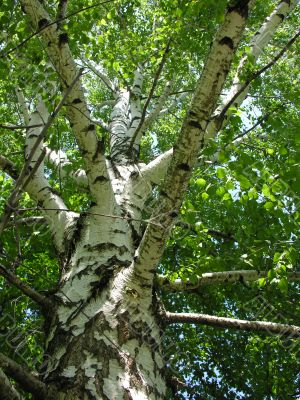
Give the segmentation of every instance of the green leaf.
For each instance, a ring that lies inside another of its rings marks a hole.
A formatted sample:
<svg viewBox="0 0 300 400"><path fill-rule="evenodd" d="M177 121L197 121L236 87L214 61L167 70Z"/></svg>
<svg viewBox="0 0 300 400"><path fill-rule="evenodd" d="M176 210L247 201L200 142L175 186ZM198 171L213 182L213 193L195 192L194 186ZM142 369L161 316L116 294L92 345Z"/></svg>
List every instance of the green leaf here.
<svg viewBox="0 0 300 400"><path fill-rule="evenodd" d="M224 178L226 175L226 169L224 168L218 168L217 171L217 177L220 179Z"/></svg>

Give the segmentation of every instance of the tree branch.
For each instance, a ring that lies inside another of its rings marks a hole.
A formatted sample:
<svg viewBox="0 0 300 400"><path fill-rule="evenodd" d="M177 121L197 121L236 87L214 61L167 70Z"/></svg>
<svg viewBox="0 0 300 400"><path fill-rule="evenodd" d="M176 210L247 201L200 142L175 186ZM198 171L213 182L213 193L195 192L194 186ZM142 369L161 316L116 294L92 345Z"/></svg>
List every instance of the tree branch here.
<svg viewBox="0 0 300 400"><path fill-rule="evenodd" d="M22 397L11 383L8 378L3 371L1 367L0 369L0 387L1 399L4 400L22 400Z"/></svg>
<svg viewBox="0 0 300 400"><path fill-rule="evenodd" d="M37 400L53 400L58 397L55 397L54 388L47 386L43 383L37 378L25 367L20 365L11 359L4 355L5 354L0 353L0 366L6 374L17 382L23 390L33 394Z"/></svg>
<svg viewBox="0 0 300 400"><path fill-rule="evenodd" d="M196 282L188 279L184 281L180 279L176 279L175 281L171 281L168 277L161 275L156 276L156 285L161 289L173 292L180 291L197 291L201 288L210 285L223 284L248 281L246 282L255 281L259 279L267 277L267 271L245 270L238 270L236 271L231 271L217 272L205 273L198 277ZM300 281L300 272L291 272L287 274L288 280L292 281Z"/></svg>
<svg viewBox="0 0 300 400"><path fill-rule="evenodd" d="M9 282L16 287L21 291L27 296L29 297L41 306L45 311L50 311L53 307L52 302L47 298L42 295L33 289L25 282L21 280L21 279L11 272L4 266L0 264L0 275L1 275Z"/></svg>
<svg viewBox="0 0 300 400"><path fill-rule="evenodd" d="M247 85L241 78L241 76L245 75L245 71L247 67L250 57L254 65L258 59L282 22L287 14L293 9L297 2L293 0L289 2L282 0L270 15L266 18L261 27L254 36L250 44L250 51L241 60L236 72L231 89L223 101L223 106L219 107L214 113L215 117L209 124L207 128L207 138L214 137L217 133L224 125L230 116L229 108L234 102L237 109L240 106L246 97L248 91L247 89L251 81Z"/></svg>
<svg viewBox="0 0 300 400"><path fill-rule="evenodd" d="M176 313L166 312L164 318L167 324L180 323L185 323L200 324L212 326L219 328L231 328L239 330L253 331L264 332L270 334L277 334L281 336L287 336L292 339L295 338L295 339L300 337L300 327L292 325L261 321L252 321L221 317L218 317L205 314L191 313Z"/></svg>
<svg viewBox="0 0 300 400"><path fill-rule="evenodd" d="M148 106L151 100L155 90L161 73L167 59L168 54L170 50L171 39L170 37L167 44L157 70L154 77L153 83L151 88L147 99L144 105L140 121L133 136L132 137L129 144L129 152L131 151L135 143L141 129L144 123Z"/></svg>
<svg viewBox="0 0 300 400"><path fill-rule="evenodd" d="M237 106L240 104L236 103L235 104L236 99L243 93L250 84L253 81L261 75L267 70L275 64L285 53L289 48L297 39L300 35L300 28L297 33L293 36L279 53L266 65L260 69L253 73L251 75L239 88L228 102L226 103L221 112L217 117L218 123L222 122L224 119L226 114L229 109L233 104Z"/></svg>
<svg viewBox="0 0 300 400"><path fill-rule="evenodd" d="M46 154L46 159L55 167L59 170L59 174L61 178L69 177L73 180L79 185L88 188L88 183L86 174L83 169L79 169L76 171L68 171L66 168L70 167L73 164L69 160L66 154L61 150L57 151L51 150L48 146L44 146Z"/></svg>
<svg viewBox="0 0 300 400"><path fill-rule="evenodd" d="M162 183L165 177L165 175L169 166L173 153L173 149L171 149L160 155L150 162L145 166L142 167L140 171L141 173L142 178L145 179L153 184L158 185Z"/></svg>
<svg viewBox="0 0 300 400"><path fill-rule="evenodd" d="M95 75L99 77L108 89L109 89L115 96L117 91L115 86L108 76L104 71L105 70L100 71L96 68L93 66L91 62L85 59L81 58L81 60Z"/></svg>
<svg viewBox="0 0 300 400"><path fill-rule="evenodd" d="M107 172L105 156L104 155L104 143L100 141L97 136L95 124L90 122L90 114L81 82L78 80L72 91L68 97L68 104L75 105L76 107L67 106L67 112L66 114L76 138L81 154L85 162L90 189L92 194L97 201L103 203L103 193L107 193L111 201L111 187ZM67 33L60 30L56 23L50 25L50 16L38 0L21 0L22 7L32 20L34 26L39 28L46 27L39 32L48 55L54 66L59 76L64 92L68 91L68 88L78 74L77 67L70 50Z"/></svg>
<svg viewBox="0 0 300 400"><path fill-rule="evenodd" d="M38 159L34 163L32 169L30 169L32 162L34 156L39 149L47 131L50 127L54 121L58 113L64 104L66 99L70 94L75 85L82 73L82 71L80 71L73 80L70 85L66 90L62 98L59 103L55 109L49 117L43 128L39 134L31 148L24 165L16 180L14 189L6 203L5 213L1 221L0 228L0 237L9 219L9 218L17 204L21 191L27 187L30 183L32 178L42 162L43 162L45 156L45 152L40 152ZM46 180L44 176L39 179ZM45 186L49 186L47 180ZM64 204L62 208L66 208Z"/></svg>
<svg viewBox="0 0 300 400"><path fill-rule="evenodd" d="M232 59L243 32L251 1L238 0L227 11L223 25L220 27L212 46L201 76L199 80L188 112L183 124L177 143L174 147L173 156L154 212L151 219L160 224L156 226L148 225L134 258L134 266L136 277L144 282L152 285L155 269L163 252L165 243L176 219L185 194L191 174L200 150L203 145L207 125L223 87L226 78L230 69Z"/></svg>

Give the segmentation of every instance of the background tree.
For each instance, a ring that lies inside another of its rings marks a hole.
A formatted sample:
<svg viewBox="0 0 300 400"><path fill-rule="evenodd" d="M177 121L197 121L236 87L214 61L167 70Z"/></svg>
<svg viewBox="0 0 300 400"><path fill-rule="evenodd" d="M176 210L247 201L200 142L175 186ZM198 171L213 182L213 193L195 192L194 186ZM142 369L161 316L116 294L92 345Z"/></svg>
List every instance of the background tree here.
<svg viewBox="0 0 300 400"><path fill-rule="evenodd" d="M1 177L1 319L0 392L3 399L159 399L176 397L194 399L284 399L296 397L299 390L299 273L298 245L299 205L297 135L299 128L299 8L296 1L142 1L109 0L97 3L85 2L22 0L17 4L10 0L3 0L0 11L1 27L1 124L0 155Z"/></svg>

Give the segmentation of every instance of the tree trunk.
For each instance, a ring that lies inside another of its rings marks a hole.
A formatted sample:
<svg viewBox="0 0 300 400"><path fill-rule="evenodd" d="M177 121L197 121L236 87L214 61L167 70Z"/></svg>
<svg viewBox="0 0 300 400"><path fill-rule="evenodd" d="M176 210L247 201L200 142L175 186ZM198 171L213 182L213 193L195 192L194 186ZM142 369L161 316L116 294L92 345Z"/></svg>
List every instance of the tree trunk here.
<svg viewBox="0 0 300 400"><path fill-rule="evenodd" d="M46 350L48 360L44 380L48 383L59 383L59 389L62 393L58 399L163 399L166 391L163 373L164 362L161 355L159 322L155 318L155 299L152 293L152 286L142 283L141 277L136 277L132 265L134 255L133 230L127 220L100 216L101 208L93 206L87 215L78 220L75 233L76 242L71 243L64 267L60 288L54 297L56 310L48 324L48 334Z"/></svg>

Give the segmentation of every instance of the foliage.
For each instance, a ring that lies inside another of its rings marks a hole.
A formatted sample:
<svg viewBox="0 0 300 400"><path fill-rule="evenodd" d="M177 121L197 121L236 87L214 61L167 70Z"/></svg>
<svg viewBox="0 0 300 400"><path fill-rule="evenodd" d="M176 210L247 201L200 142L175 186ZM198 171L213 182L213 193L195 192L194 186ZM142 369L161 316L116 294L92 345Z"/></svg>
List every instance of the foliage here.
<svg viewBox="0 0 300 400"><path fill-rule="evenodd" d="M300 199L299 174L299 79L299 40L285 56L253 83L247 99L239 110L233 108L230 122L199 156L199 164L195 169L180 214L180 220L187 225L175 225L159 269L171 279L196 280L202 273L246 269L256 269L268 272L266 278L250 284L244 282L203 288L196 293L182 295L162 292L161 296L167 310L195 312L246 319L264 319L299 325L299 284L287 281L287 272L299 269L299 203ZM165 0L161 2L142 0L115 0L87 9L91 1L69 2L68 14L81 11L61 22L63 29L68 33L71 49L78 65L84 65L83 60L88 59L103 66L111 79L117 78L123 87L130 86L137 65L144 62L145 78L144 92L147 97L167 42L171 37L171 50L155 92L156 98L162 94L166 80L172 81L172 93L166 102L173 108L153 124L143 137L141 152L142 161L147 162L172 146L177 137L194 88L204 63L217 26L223 21L226 1ZM299 389L299 344L296 340L190 325L169 327L164 337L166 359L179 378L187 383L179 398L200 399L291 399ZM19 44L32 34L31 24L13 0L3 0L0 10L1 35L0 40L0 124L23 125L14 87L21 86L33 109L39 94L46 100L50 112L60 98L56 75L36 35L19 47ZM21 278L40 291L51 290L59 278L59 264L49 234L44 225L17 226L12 223L12 228L5 230L1 238L1 263L8 267L14 266ZM26 362L35 367L33 360L41 361L42 332L40 311L23 295L0 278L1 326L0 338L1 350L21 362L18 349L5 339L12 321L16 326L15 343L20 343L20 335L27 338L23 344ZM63 148L76 168L82 165L77 146L63 115L60 115L47 134L47 141L53 149ZM99 108L101 103L112 98L109 91L87 67L83 80L93 119L108 120L108 107ZM242 54L246 53L249 40L275 5L275 1L257 1L246 32L234 61L232 72L224 89L225 93L231 86L235 70ZM48 168L50 182L72 210L81 211L89 207L91 199L84 191L74 191L71 180L62 180L59 173ZM254 67L249 59L249 71L264 66L292 36L298 24L299 10L296 10L282 25ZM14 161L18 168L23 164L24 131L1 129L0 152ZM14 218L36 216L36 206L25 192L19 203L19 210ZM12 180L2 173L0 177L1 190L0 205L2 213L13 186ZM236 137L253 126L261 116L268 114L267 119L246 134L241 144L232 144ZM273 307L271 315L261 314L261 298ZM45 7L55 20L56 2L48 1ZM105 132L99 127L98 134L105 137ZM187 96L177 97L182 90ZM155 97L149 108L154 108Z"/></svg>

